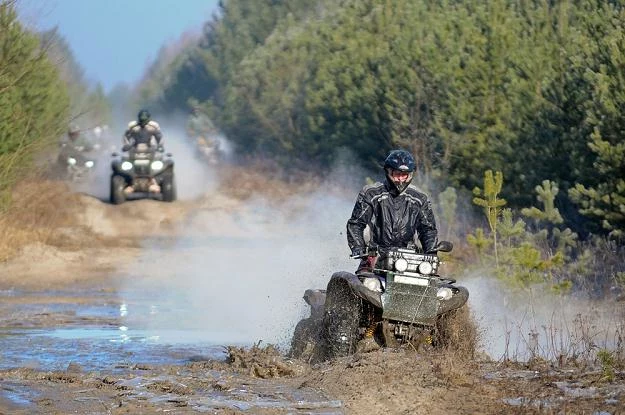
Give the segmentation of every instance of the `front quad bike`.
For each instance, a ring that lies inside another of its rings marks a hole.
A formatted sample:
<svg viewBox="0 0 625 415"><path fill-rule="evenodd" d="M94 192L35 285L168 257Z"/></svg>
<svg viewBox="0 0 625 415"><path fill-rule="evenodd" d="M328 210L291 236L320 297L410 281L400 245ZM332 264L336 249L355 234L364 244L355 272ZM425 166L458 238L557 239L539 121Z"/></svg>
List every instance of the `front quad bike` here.
<svg viewBox="0 0 625 415"><path fill-rule="evenodd" d="M467 302L469 293L466 288L455 285L456 280L438 275L440 261L437 255L422 254L413 249L402 248L378 249L376 267L373 271L356 274L345 272L333 273L326 290L307 290L306 298L316 297L315 307L307 300L311 307L311 316L297 324L305 326L308 330L295 330L291 346L291 356L321 360L344 356L354 353L360 340L367 337L386 347L396 347L404 343L410 343L417 346L430 342L435 346L446 344L449 333L445 328L449 318ZM448 242L441 242L436 250L443 252L450 252L453 246ZM321 306L324 312L319 312Z"/></svg>
<svg viewBox="0 0 625 415"><path fill-rule="evenodd" d="M162 148L155 149L143 144L140 144L133 148L124 148L123 151L128 151L127 155L122 156L112 162L112 168L113 172L111 178L110 201L114 204L120 204L129 199L146 198L154 198L169 202L176 200L176 191L174 171L174 162L170 153L164 154ZM114 158L119 154L113 153Z"/></svg>

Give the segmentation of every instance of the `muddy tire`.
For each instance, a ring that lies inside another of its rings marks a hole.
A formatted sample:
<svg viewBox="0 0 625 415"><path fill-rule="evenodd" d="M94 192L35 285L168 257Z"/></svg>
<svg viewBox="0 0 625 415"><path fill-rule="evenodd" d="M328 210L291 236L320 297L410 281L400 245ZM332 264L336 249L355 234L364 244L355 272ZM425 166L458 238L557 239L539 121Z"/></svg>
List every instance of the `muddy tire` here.
<svg viewBox="0 0 625 415"><path fill-rule="evenodd" d="M301 320L295 327L288 356L308 361L314 357L319 338L320 328L320 321L309 318Z"/></svg>
<svg viewBox="0 0 625 415"><path fill-rule="evenodd" d="M175 180L173 172L170 174L165 174L162 179L161 186L162 197L163 201L168 202L172 202L176 200L177 196L176 191Z"/></svg>
<svg viewBox="0 0 625 415"><path fill-rule="evenodd" d="M330 280L327 288L326 299L321 334L322 349L321 352L325 359L331 359L346 356L355 352L358 339L358 331L362 310L362 300L353 293L347 281L340 278L334 278Z"/></svg>
<svg viewBox="0 0 625 415"><path fill-rule="evenodd" d="M111 177L110 190L110 203L118 205L124 203L126 200L126 196L124 192L126 185L126 180L122 176L114 175Z"/></svg>
<svg viewBox="0 0 625 415"><path fill-rule="evenodd" d="M440 348L452 352L459 357L470 359L474 357L476 351L478 340L478 332L476 324L471 317L469 308L466 304L458 309L443 314L438 317L434 332L433 341L433 347Z"/></svg>

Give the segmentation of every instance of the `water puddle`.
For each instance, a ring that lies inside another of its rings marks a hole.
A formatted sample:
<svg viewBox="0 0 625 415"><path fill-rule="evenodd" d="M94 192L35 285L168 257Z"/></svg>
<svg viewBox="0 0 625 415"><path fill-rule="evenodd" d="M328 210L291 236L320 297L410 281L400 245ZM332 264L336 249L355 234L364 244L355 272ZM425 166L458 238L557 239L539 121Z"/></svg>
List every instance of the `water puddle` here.
<svg viewBox="0 0 625 415"><path fill-rule="evenodd" d="M29 392L22 389L19 385L15 385L6 383L0 387L0 394L4 397L13 405L17 407L27 407L31 405L31 400L37 396Z"/></svg>
<svg viewBox="0 0 625 415"><path fill-rule="evenodd" d="M6 318L0 331L0 349L2 353L0 368L27 367L42 370L65 370L70 363L78 363L84 371L111 370L128 360L156 365L182 363L190 358L222 359L224 355L223 347L210 340L212 334L201 331L183 330L167 327L157 329L150 323L161 315L176 312L167 303L157 304L151 301L149 293L138 293L129 301L119 299L112 293L87 291L83 292L49 292L45 294L22 292L8 292L14 304L3 304L3 308L11 307L11 311L3 314Z"/></svg>
<svg viewBox="0 0 625 415"><path fill-rule="evenodd" d="M0 383L0 401L23 411L36 406L44 387L37 378L49 373L78 377L71 382L86 383L71 395L70 400L80 405L97 405L98 398L93 396L93 379L105 379L112 376L114 386L125 399L150 402L160 408L188 407L200 412L211 412L221 409L252 412L270 410L298 414L343 414L342 402L328 399L311 389L285 386L284 382L249 378L232 372L222 376L219 371L192 367L199 362L224 361L226 354L225 344L246 347L244 333L224 329L206 330L202 324L176 326L177 316L189 314L184 303L168 302L166 297L143 291L125 295L122 300L113 292L55 292L46 294L10 291L0 293L1 298L10 300L0 305L0 370L15 374L17 380L6 375ZM206 316L198 316L198 321L207 320ZM213 339L228 339L227 344Z"/></svg>
<svg viewBox="0 0 625 415"><path fill-rule="evenodd" d="M189 333L183 333L178 338L174 332L160 333L138 330L125 330L102 328L68 328L70 329L36 330L0 330L0 345L3 357L0 363L0 369L7 369L17 367L26 367L42 370L64 370L72 363L79 364L83 371L96 371L109 370L113 371L128 362L154 365L179 364L198 359L224 359L224 349L219 345L190 341Z"/></svg>

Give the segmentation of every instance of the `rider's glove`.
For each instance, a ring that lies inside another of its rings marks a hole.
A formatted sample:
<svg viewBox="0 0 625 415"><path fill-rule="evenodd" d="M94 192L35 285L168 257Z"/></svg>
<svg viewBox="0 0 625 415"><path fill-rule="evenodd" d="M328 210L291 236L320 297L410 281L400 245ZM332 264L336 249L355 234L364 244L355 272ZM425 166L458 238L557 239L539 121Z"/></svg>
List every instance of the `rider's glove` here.
<svg viewBox="0 0 625 415"><path fill-rule="evenodd" d="M352 249L352 257L362 256L365 253L365 249L360 247L355 247L353 248Z"/></svg>
<svg viewBox="0 0 625 415"><path fill-rule="evenodd" d="M375 267L378 257L374 255L371 255L367 257L366 260L367 267L373 270Z"/></svg>

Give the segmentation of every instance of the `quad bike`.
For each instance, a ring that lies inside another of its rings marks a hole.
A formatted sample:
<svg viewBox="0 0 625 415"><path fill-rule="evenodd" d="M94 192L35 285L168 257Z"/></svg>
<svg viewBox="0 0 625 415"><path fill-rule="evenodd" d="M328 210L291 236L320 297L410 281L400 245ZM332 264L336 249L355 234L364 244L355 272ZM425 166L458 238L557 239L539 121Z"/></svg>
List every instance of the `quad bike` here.
<svg viewBox="0 0 625 415"><path fill-rule="evenodd" d="M96 157L92 152L93 148L91 146L70 142L61 142L57 158L57 167L58 177L69 182L81 182L89 179L94 170Z"/></svg>
<svg viewBox="0 0 625 415"><path fill-rule="evenodd" d="M95 164L94 158L78 153L79 154L68 155L65 161L66 165L66 179L72 182L81 182L89 178L94 170Z"/></svg>
<svg viewBox="0 0 625 415"><path fill-rule="evenodd" d="M124 146L121 151L128 151L127 155L120 156L115 152L112 157L119 157L112 162L112 173L110 185L110 201L114 204L120 204L132 198L151 198L158 199L168 202L176 201L176 191L174 171L174 162L170 153L164 153L162 147L155 148L144 144L139 144L133 147Z"/></svg>
<svg viewBox="0 0 625 415"><path fill-rule="evenodd" d="M206 161L209 165L214 165L218 163L222 156L220 148L219 142L216 138L207 136L198 136L196 140L196 148L197 154L201 160Z"/></svg>
<svg viewBox="0 0 625 415"><path fill-rule="evenodd" d="M440 260L437 254L423 254L414 249L402 248L379 249L356 258L376 257L375 265L371 271L354 274L347 272L337 272L333 274L325 290L306 290L304 299L311 307L311 316L300 321L295 328L290 353L293 357L323 360L344 356L354 353L360 340L367 336L382 346L395 347L408 343L415 345L426 343L436 346L446 343L446 320L467 303L469 293L467 289L456 285L454 279L438 275ZM436 251L450 252L453 245L449 242L443 241L437 246Z"/></svg>

